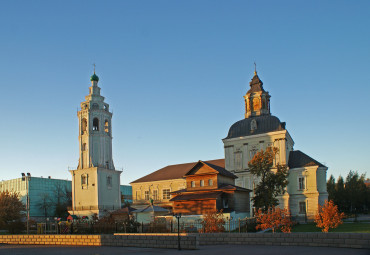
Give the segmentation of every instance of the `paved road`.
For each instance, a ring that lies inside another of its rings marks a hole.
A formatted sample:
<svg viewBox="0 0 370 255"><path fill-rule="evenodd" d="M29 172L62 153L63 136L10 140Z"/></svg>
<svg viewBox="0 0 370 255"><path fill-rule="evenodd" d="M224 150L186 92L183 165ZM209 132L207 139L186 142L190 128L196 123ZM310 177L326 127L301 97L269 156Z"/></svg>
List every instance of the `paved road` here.
<svg viewBox="0 0 370 255"><path fill-rule="evenodd" d="M33 254L40 255L70 255L74 254L81 255L104 255L149 254L159 254L163 255L170 254L176 254L180 255L184 254L189 255L206 255L210 254L215 255L236 255L240 254L267 255L272 254L295 255L318 255L322 254L327 255L370 255L370 250L360 249L337 248L319 247L286 246L272 246L250 245L230 245L208 246L201 246L199 250L184 250L180 251L173 249L162 249L142 248L120 247L82 247L60 246L18 245L0 245L0 254L13 255L29 255Z"/></svg>

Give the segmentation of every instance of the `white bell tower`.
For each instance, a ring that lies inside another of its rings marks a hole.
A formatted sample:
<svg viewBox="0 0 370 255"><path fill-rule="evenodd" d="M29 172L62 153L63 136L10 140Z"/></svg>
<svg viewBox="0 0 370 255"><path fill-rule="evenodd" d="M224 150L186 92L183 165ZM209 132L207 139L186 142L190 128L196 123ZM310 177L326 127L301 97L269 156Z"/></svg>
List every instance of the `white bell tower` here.
<svg viewBox="0 0 370 255"><path fill-rule="evenodd" d="M98 87L99 78L96 74L94 69L94 74L90 77L91 83L89 90L89 95L85 96L85 101L81 103L81 109L77 114L79 122L79 162L77 170L70 170L72 177L72 210L68 211L72 214L80 216L88 216L96 213L100 216L104 215L106 212L120 209L121 205L120 184L120 177L121 171L116 171L114 167L112 155L112 130L111 126L112 114L109 110L109 105L104 102L104 97L100 95L100 87Z"/></svg>

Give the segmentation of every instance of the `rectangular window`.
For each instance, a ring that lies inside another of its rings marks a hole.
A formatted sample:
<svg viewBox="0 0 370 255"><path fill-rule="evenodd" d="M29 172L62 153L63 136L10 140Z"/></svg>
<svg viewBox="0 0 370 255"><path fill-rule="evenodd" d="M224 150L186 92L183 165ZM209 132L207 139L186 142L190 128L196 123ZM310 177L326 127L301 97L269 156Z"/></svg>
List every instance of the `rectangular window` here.
<svg viewBox="0 0 370 255"><path fill-rule="evenodd" d="M241 170L242 168L242 153L239 151L235 153L235 164L236 170Z"/></svg>
<svg viewBox="0 0 370 255"><path fill-rule="evenodd" d="M158 190L153 190L153 200L158 200Z"/></svg>
<svg viewBox="0 0 370 255"><path fill-rule="evenodd" d="M213 180L211 179L208 180L208 185L211 186L213 186Z"/></svg>
<svg viewBox="0 0 370 255"><path fill-rule="evenodd" d="M170 199L170 189L164 189L162 190L163 194L163 199L166 200Z"/></svg>
<svg viewBox="0 0 370 255"><path fill-rule="evenodd" d="M107 185L108 187L112 187L112 176L107 176Z"/></svg>
<svg viewBox="0 0 370 255"><path fill-rule="evenodd" d="M306 202L299 202L299 214L305 214L306 212Z"/></svg>
<svg viewBox="0 0 370 255"><path fill-rule="evenodd" d="M298 189L300 190L304 190L305 188L305 178L303 177L299 177L298 180Z"/></svg>
<svg viewBox="0 0 370 255"><path fill-rule="evenodd" d="M81 176L81 185L87 185L88 183L88 176L89 175L85 174Z"/></svg>
<svg viewBox="0 0 370 255"><path fill-rule="evenodd" d="M256 154L258 150L257 149L254 149L250 150L250 159L253 159L254 155Z"/></svg>
<svg viewBox="0 0 370 255"><path fill-rule="evenodd" d="M195 187L195 181L191 181L191 187Z"/></svg>
<svg viewBox="0 0 370 255"><path fill-rule="evenodd" d="M149 200L149 191L145 191L144 194L144 198L145 200Z"/></svg>

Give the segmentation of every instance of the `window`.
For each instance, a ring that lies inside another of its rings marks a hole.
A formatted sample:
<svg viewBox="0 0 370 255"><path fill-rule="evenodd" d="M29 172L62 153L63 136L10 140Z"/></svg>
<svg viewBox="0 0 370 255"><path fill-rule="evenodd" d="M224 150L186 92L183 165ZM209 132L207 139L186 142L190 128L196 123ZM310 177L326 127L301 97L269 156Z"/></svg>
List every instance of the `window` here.
<svg viewBox="0 0 370 255"><path fill-rule="evenodd" d="M304 202L299 202L299 214L306 214L306 203Z"/></svg>
<svg viewBox="0 0 370 255"><path fill-rule="evenodd" d="M223 206L224 208L228 208L228 199L225 198L221 201L223 201Z"/></svg>
<svg viewBox="0 0 370 255"><path fill-rule="evenodd" d="M235 153L235 164L236 170L241 170L242 168L242 153L243 152L239 151Z"/></svg>
<svg viewBox="0 0 370 255"><path fill-rule="evenodd" d="M83 143L82 147L82 151L85 151L86 149L86 143Z"/></svg>
<svg viewBox="0 0 370 255"><path fill-rule="evenodd" d="M99 122L98 118L94 118L93 121L93 131L99 131Z"/></svg>
<svg viewBox="0 0 370 255"><path fill-rule="evenodd" d="M88 183L88 175L87 174L85 175L81 175L81 185L87 185Z"/></svg>
<svg viewBox="0 0 370 255"><path fill-rule="evenodd" d="M191 187L195 187L195 181L191 181Z"/></svg>
<svg viewBox="0 0 370 255"><path fill-rule="evenodd" d="M204 185L204 180L200 180L200 186L203 187Z"/></svg>
<svg viewBox="0 0 370 255"><path fill-rule="evenodd" d="M305 188L305 178L303 177L299 177L298 180L298 189L300 190L304 190Z"/></svg>
<svg viewBox="0 0 370 255"><path fill-rule="evenodd" d="M208 185L211 186L213 186L213 180L211 179L208 180Z"/></svg>
<svg viewBox="0 0 370 255"><path fill-rule="evenodd" d="M112 187L112 176L107 176L107 185L108 187Z"/></svg>
<svg viewBox="0 0 370 255"><path fill-rule="evenodd" d="M87 128L87 122L86 118L83 118L81 124L81 134L85 134L83 133L86 132Z"/></svg>
<svg viewBox="0 0 370 255"><path fill-rule="evenodd" d="M99 105L95 103L92 105L92 109L99 109Z"/></svg>
<svg viewBox="0 0 370 255"><path fill-rule="evenodd" d="M170 199L170 189L163 189L163 199Z"/></svg>
<svg viewBox="0 0 370 255"><path fill-rule="evenodd" d="M108 120L105 120L104 129L105 133L109 133L109 124Z"/></svg>
<svg viewBox="0 0 370 255"><path fill-rule="evenodd" d="M254 155L256 154L258 150L257 149L254 149L250 150L250 159L253 159Z"/></svg>
<svg viewBox="0 0 370 255"><path fill-rule="evenodd" d="M158 200L158 190L153 190L153 200Z"/></svg>
<svg viewBox="0 0 370 255"><path fill-rule="evenodd" d="M144 192L144 198L145 200L149 200L149 191L148 190Z"/></svg>

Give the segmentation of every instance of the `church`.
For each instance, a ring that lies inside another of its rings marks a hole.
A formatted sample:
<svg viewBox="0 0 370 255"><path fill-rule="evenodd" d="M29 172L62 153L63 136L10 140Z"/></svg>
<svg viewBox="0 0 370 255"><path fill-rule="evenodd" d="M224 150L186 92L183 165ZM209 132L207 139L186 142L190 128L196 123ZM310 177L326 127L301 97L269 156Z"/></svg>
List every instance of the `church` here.
<svg viewBox="0 0 370 255"><path fill-rule="evenodd" d="M263 87L263 83L255 71L252 79L250 83L250 88L244 97L245 105L245 118L233 124L230 128L227 137L223 139L225 155L225 168L237 176L236 185L253 190L258 183L259 180L248 171L248 163L258 151L264 150L268 147L275 147L279 149L274 161L274 167L278 164L287 166L289 170L289 174L288 179L289 183L284 194L278 198L280 207L289 208L293 216L304 217L312 220L318 209L318 205L324 203L328 198L328 194L326 188L326 173L328 168L299 150L293 150L294 142L286 127L286 123L281 121L270 113L270 97L269 92L265 91ZM250 204L252 208L252 199L254 195L252 191Z"/></svg>
<svg viewBox="0 0 370 255"><path fill-rule="evenodd" d="M109 105L103 100L105 99L100 93L100 87L98 86L99 78L95 73L90 77L91 85L89 88L89 94L81 104L81 109L77 114L79 126L79 133L78 137L79 145L79 161L77 169L68 171L72 174L72 207L69 211L70 214L80 216L90 216L95 214L99 217L103 216L107 213L121 208L120 177L122 171L116 171L114 166L112 154L112 113L109 109Z"/></svg>
<svg viewBox="0 0 370 255"><path fill-rule="evenodd" d="M289 172L288 179L289 183L284 194L278 197L280 207L289 208L293 217L311 220L317 212L319 204L323 204L328 198L326 187L326 173L328 168L299 150L294 150L294 141L286 128L286 124L270 113L270 95L263 87L263 83L255 70L254 75L250 83L250 88L244 96L245 106L244 119L236 122L230 128L226 138L222 139L224 146L225 158L208 162L215 164L236 176L234 185L252 191L249 197L250 216L254 215L252 199L254 195L253 191L259 180L249 172L248 163L258 151L264 150L268 147L275 147L279 150L273 164L287 165ZM171 197L175 196L177 191L186 188L186 175L197 162L167 166L132 182L134 205L146 204L150 200L168 208L172 206Z"/></svg>

